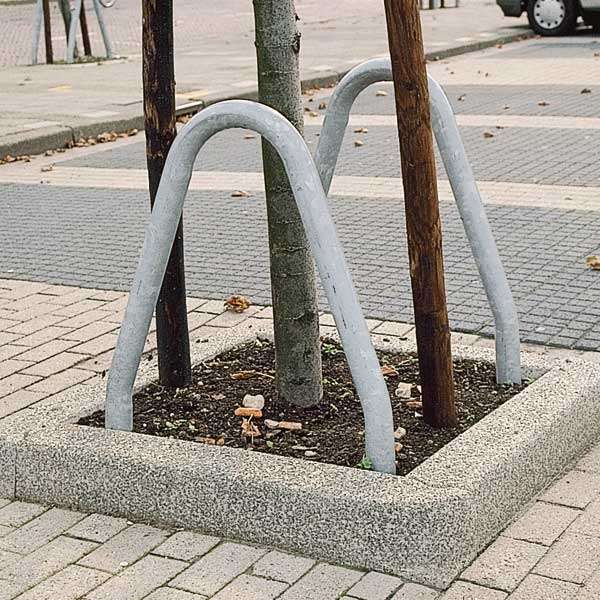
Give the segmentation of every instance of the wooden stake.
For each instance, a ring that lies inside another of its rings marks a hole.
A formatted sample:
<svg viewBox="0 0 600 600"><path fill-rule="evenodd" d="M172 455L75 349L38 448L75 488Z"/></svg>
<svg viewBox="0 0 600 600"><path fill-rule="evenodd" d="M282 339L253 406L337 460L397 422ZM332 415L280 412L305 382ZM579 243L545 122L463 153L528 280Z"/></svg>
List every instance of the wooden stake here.
<svg viewBox="0 0 600 600"><path fill-rule="evenodd" d="M83 44L84 48L84 54L87 56L92 56L91 46L88 27L86 15L85 10L85 4L84 0L82 0L81 10L80 15L80 23L82 35Z"/></svg>
<svg viewBox="0 0 600 600"><path fill-rule="evenodd" d="M173 35L173 9L172 0L142 0L143 32L143 78L147 165L148 169L151 205L153 204L169 149L176 135L174 62ZM180 220L156 309L158 360L160 381L163 386L171 388L185 387L191 383L191 369L185 286L183 234L183 224Z"/></svg>
<svg viewBox="0 0 600 600"><path fill-rule="evenodd" d="M46 63L49 64L53 64L53 53L51 31L51 22L50 13L49 0L43 0L44 36L45 41Z"/></svg>
<svg viewBox="0 0 600 600"><path fill-rule="evenodd" d="M456 424L450 339L444 281L441 228L438 203L437 184L429 106L429 99L423 42L417 0L385 0L386 15L394 81L405 203L408 246L423 404L424 420L433 427L449 427Z"/></svg>

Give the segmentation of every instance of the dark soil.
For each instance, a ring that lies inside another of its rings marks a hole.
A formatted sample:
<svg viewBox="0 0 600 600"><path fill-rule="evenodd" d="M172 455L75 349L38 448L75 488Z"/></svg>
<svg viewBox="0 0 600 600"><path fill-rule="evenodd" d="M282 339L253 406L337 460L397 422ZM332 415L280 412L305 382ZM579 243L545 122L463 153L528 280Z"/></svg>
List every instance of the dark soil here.
<svg viewBox="0 0 600 600"><path fill-rule="evenodd" d="M361 406L354 389L344 354L339 345L329 340L323 340L324 399L319 406L307 410L293 407L278 399L274 383L274 350L271 343L259 340L194 367L194 384L189 388L169 391L154 382L134 397L134 432L227 446L347 466L369 468L368 461L363 461L364 438ZM394 354L379 351L380 364L392 367L395 373L385 376L392 400L395 426L404 428L407 434L399 440L403 447L397 449L398 474L406 474L446 444L520 391L523 386L498 386L495 381L495 370L493 364L474 361L454 361L454 369L459 425L453 429L437 430L425 424L418 406L419 384L417 357L412 354ZM262 394L266 400L262 418L252 418L247 427L255 426L260 434L252 438L242 436L242 417L233 415L246 394ZM299 431L272 430L265 426L265 419L301 423L303 428ZM394 393L400 381L413 384L411 401L397 398ZM104 413L100 411L81 420L79 424L103 427Z"/></svg>

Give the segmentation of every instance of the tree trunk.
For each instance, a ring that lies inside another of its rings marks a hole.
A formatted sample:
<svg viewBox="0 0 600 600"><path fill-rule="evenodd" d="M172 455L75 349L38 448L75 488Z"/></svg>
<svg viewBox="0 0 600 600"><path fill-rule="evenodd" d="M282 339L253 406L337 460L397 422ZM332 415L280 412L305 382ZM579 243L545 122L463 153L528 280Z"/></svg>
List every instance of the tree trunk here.
<svg viewBox="0 0 600 600"><path fill-rule="evenodd" d="M443 266L441 223L439 213L436 173L430 115L428 87L420 19L416 0L385 0L386 15L394 81L405 201L409 259L413 298L424 416L426 422L435 427L449 427L456 424L456 414L454 402L453 374Z"/></svg>
<svg viewBox="0 0 600 600"><path fill-rule="evenodd" d="M168 152L176 134L175 95L173 34L173 11L172 0L143 0L143 73L146 149L151 205L153 205ZM180 221L164 278L156 309L157 343L160 384L170 388L185 387L191 383L191 367L186 302L183 239L183 225Z"/></svg>
<svg viewBox="0 0 600 600"><path fill-rule="evenodd" d="M44 33L45 46L46 64L53 64L53 50L52 46L51 23L51 18L50 11L49 0L43 0L43 11Z"/></svg>
<svg viewBox="0 0 600 600"><path fill-rule="evenodd" d="M314 265L301 219L281 160L270 144L263 140L263 165L266 193L270 254L277 383L280 398L299 406L313 406L322 400L322 376ZM259 92L260 101L280 112L302 133L303 121L299 68L300 35L296 23L297 19L293 0L253 0L255 20Z"/></svg>
<svg viewBox="0 0 600 600"><path fill-rule="evenodd" d="M87 56L92 56L91 46L87 21L85 9L85 0L82 0L82 3L80 15L80 24L81 28L82 38L84 49L84 54Z"/></svg>

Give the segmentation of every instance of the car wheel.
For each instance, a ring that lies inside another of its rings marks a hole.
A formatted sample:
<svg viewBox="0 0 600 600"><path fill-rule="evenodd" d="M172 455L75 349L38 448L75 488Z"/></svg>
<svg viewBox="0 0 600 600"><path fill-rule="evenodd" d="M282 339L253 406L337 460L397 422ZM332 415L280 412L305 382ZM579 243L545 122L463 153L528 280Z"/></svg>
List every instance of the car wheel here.
<svg viewBox="0 0 600 600"><path fill-rule="evenodd" d="M576 0L530 0L527 9L527 13L530 26L536 33L545 36L555 36L564 35L572 32L575 28L577 20L577 15Z"/></svg>

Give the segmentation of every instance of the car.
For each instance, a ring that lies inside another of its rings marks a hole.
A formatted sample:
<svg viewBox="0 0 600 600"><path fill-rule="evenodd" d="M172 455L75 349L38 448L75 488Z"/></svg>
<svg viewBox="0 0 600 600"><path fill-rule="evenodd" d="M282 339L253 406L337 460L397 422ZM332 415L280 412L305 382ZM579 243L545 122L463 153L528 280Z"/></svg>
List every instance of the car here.
<svg viewBox="0 0 600 600"><path fill-rule="evenodd" d="M582 17L584 22L596 30L600 30L600 0L496 0L505 16L520 17L523 12L527 13L529 24L533 31L542 36L557 36L569 34L575 30L578 18Z"/></svg>

